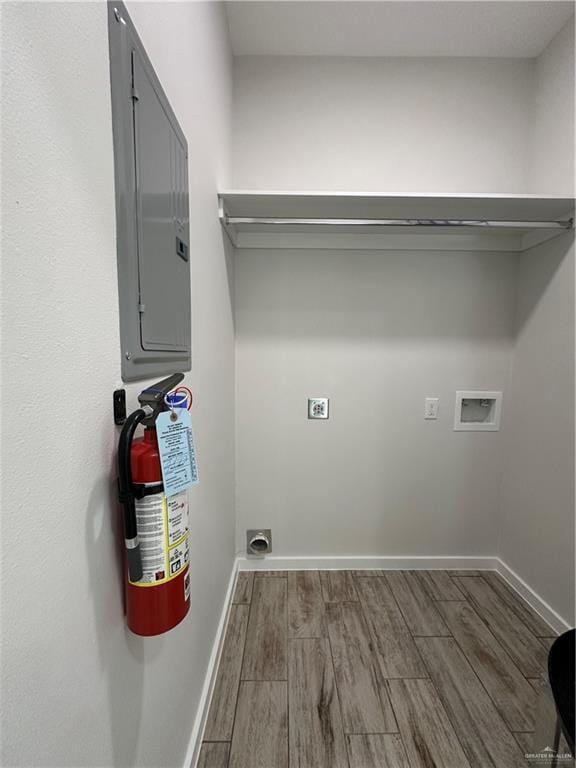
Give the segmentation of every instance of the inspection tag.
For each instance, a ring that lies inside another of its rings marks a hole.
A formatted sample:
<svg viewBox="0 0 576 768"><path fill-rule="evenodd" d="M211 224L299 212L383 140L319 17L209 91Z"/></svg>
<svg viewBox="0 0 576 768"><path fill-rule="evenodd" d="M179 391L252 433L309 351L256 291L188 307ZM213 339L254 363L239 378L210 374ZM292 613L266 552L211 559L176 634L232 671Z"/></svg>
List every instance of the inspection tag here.
<svg viewBox="0 0 576 768"><path fill-rule="evenodd" d="M196 452L191 422L190 413L186 410L179 407L172 410L163 412L159 414L156 420L156 426L165 495L170 497L198 483Z"/></svg>

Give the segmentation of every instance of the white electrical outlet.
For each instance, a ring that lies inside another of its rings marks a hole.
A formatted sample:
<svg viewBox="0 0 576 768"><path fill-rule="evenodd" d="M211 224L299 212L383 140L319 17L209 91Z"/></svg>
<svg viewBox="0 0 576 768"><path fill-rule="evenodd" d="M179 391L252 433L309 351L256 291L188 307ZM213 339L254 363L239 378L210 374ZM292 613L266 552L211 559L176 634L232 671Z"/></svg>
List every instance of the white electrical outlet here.
<svg viewBox="0 0 576 768"><path fill-rule="evenodd" d="M439 398L425 398L425 405L424 418L427 420L435 420L438 418L439 404Z"/></svg>
<svg viewBox="0 0 576 768"><path fill-rule="evenodd" d="M308 398L308 419L329 419L329 399L324 397L320 398Z"/></svg>

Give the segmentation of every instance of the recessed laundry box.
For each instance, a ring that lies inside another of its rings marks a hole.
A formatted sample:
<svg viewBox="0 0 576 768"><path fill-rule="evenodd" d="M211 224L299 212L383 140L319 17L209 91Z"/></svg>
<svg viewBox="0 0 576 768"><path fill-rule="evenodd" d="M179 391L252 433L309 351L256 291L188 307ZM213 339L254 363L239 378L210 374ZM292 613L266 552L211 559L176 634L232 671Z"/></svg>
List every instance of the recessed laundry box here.
<svg viewBox="0 0 576 768"><path fill-rule="evenodd" d="M502 392L496 391L457 391L456 396L454 431L499 431L502 405Z"/></svg>

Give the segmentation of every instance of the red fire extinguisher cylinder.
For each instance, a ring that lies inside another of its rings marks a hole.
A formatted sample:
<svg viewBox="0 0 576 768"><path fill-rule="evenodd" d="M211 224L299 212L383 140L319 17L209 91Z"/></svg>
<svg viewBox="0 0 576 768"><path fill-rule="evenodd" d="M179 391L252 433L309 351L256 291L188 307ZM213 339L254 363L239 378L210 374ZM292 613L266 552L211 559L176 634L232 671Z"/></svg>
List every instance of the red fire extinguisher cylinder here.
<svg viewBox="0 0 576 768"><path fill-rule="evenodd" d="M180 623L187 614L190 606L189 591L189 566L188 565L176 576L167 581L143 585L131 582L126 571L126 592L127 622L130 629L136 634L144 636L158 635L168 631ZM131 459L132 482L136 491L146 492L150 495L160 494L164 498L160 457L155 427L148 426L145 430L143 437L132 442Z"/></svg>
<svg viewBox="0 0 576 768"><path fill-rule="evenodd" d="M141 408L130 415L124 422L118 445L118 475L119 497L124 509L125 574L124 574L127 622L132 632L142 636L159 635L175 627L187 615L190 606L188 528L188 503L186 493L168 498L165 495L155 421L158 414L167 409L165 399L169 392L181 382L184 376L179 372L151 386L138 395ZM142 423L146 425L143 437L134 439L136 428Z"/></svg>

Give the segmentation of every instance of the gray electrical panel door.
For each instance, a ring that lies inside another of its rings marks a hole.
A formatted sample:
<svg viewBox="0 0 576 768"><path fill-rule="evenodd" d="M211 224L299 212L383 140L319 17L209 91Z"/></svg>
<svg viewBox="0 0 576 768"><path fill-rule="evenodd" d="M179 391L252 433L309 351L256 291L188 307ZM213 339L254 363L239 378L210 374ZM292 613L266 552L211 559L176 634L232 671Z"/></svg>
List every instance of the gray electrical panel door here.
<svg viewBox="0 0 576 768"><path fill-rule="evenodd" d="M109 3L110 61L115 164L120 332L122 351L122 379L129 381L190 369L191 323L191 306L187 145L185 137L126 11L123 3Z"/></svg>
<svg viewBox="0 0 576 768"><path fill-rule="evenodd" d="M137 51L132 54L135 97L133 101L134 109L138 235L138 254L140 281L140 309L141 343L144 350L164 350L187 351L190 345L190 284L189 269L187 161L186 148L175 131L141 62Z"/></svg>

